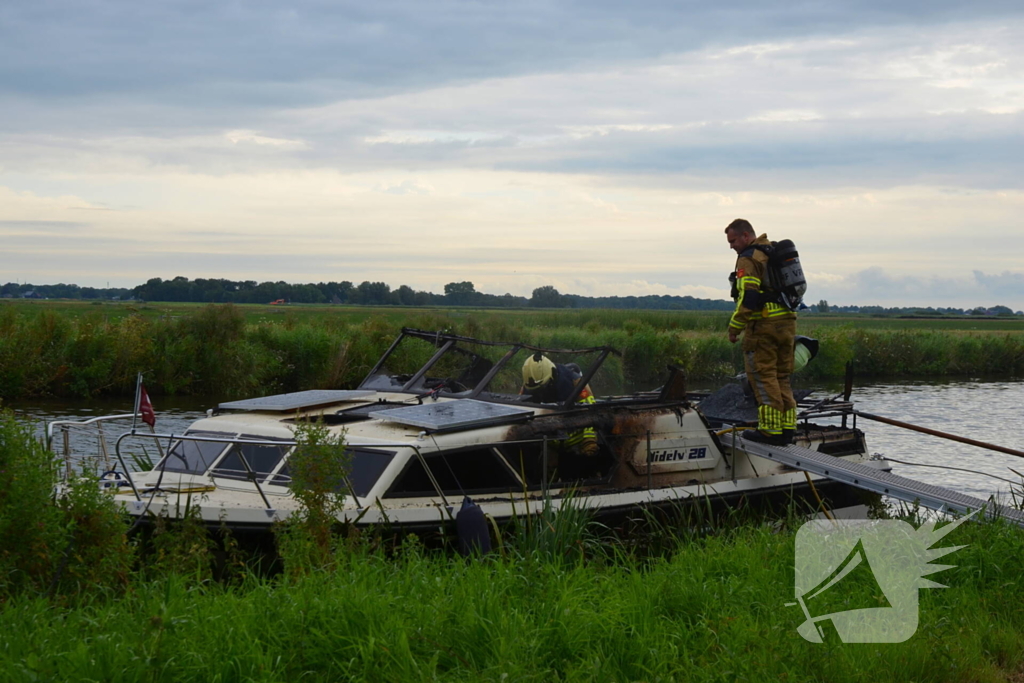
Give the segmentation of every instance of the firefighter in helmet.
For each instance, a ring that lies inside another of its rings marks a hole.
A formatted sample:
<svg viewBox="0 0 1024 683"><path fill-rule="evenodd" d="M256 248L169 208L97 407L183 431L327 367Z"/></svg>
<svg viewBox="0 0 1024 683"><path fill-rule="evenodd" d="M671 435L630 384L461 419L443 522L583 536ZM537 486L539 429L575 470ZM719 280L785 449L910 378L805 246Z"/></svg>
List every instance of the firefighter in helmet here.
<svg viewBox="0 0 1024 683"><path fill-rule="evenodd" d="M573 364L564 365L555 363L538 351L527 358L522 367L523 387L520 393L529 395L532 400L539 403L560 403L569 398L582 377L578 367ZM594 427L587 427L570 434L560 445L578 454L590 457L598 454L598 443ZM588 384L580 392L576 400L576 404L594 404L596 401Z"/></svg>

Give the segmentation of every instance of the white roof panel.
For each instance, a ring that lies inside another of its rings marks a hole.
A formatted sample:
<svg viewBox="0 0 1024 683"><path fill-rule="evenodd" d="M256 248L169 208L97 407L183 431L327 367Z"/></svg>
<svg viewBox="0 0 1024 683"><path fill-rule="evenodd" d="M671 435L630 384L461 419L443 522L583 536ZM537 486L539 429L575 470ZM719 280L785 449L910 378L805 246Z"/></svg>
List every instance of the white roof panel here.
<svg viewBox="0 0 1024 683"><path fill-rule="evenodd" d="M467 399L458 399L450 401L431 403L383 411L373 411L368 413L370 418L400 423L432 430L450 429L500 423L526 418L533 414L533 410L526 408Z"/></svg>
<svg viewBox="0 0 1024 683"><path fill-rule="evenodd" d="M314 406L340 402L360 400L377 393L369 390L309 390L304 391L222 403L217 406L221 409L284 412Z"/></svg>

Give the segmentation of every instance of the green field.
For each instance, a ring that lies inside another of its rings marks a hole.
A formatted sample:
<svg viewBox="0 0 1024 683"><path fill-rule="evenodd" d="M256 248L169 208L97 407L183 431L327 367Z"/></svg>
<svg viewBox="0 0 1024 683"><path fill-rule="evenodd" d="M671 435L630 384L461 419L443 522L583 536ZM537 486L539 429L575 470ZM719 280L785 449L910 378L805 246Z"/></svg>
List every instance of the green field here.
<svg viewBox="0 0 1024 683"><path fill-rule="evenodd" d="M447 307L436 308L422 307L297 304L277 305L242 304L234 306L244 315L246 323L255 324L268 321L298 323L321 322L328 319L349 324L360 323L371 318L379 318L400 325L419 319L461 321L471 316L484 322L513 320L540 327L580 326L594 321L615 328L627 321L638 321L659 329L719 329L728 319L728 314L716 311L668 311L641 309L482 309ZM1024 332L1024 317L904 317L859 315L805 314L800 323L809 330L837 326L850 326L858 329L887 330L941 330L971 332ZM157 303L66 300L12 300L0 300L0 306L9 306L26 315L47 311L78 317L100 316L113 320L131 316L154 319L187 315L210 305L199 303Z"/></svg>
<svg viewBox="0 0 1024 683"><path fill-rule="evenodd" d="M403 326L446 331L497 341L519 341L547 347L572 348L610 345L624 355L611 358L598 382L600 394L658 387L670 362L682 367L693 381L718 381L742 370L741 351L726 340L727 313L635 310L546 309L492 310L298 305L211 305L4 300L0 302L0 398L15 399L42 396L132 395L136 373L144 371L151 393L232 396L316 388L349 388L358 383ZM1011 378L1024 376L1024 321L1016 319L917 319L808 315L799 322L799 332L821 339L822 353L803 373L804 381L830 381L842 377L847 361L853 361L858 377L893 379L903 377Z"/></svg>

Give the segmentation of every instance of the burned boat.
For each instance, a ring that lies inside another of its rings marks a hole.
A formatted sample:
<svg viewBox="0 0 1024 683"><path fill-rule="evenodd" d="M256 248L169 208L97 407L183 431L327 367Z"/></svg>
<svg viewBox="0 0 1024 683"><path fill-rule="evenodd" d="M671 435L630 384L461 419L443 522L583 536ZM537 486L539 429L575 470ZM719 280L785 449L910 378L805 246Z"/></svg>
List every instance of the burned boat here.
<svg viewBox="0 0 1024 683"><path fill-rule="evenodd" d="M295 425L309 420L321 422L330 433L344 436L348 454L348 474L337 495L344 498L339 520L359 525L386 524L412 530L451 525L462 501L469 497L496 522L574 503L602 516L627 515L645 509L700 503L729 506L807 498L840 506L854 503L861 492L825 477L812 475L750 452L736 431L744 421L742 399L689 393L681 370L671 367L663 386L655 391L618 395L601 395L601 387L615 387L620 353L611 347L564 349L485 341L443 332L404 329L356 389L314 390L222 403L180 435L131 432L119 438L115 451L122 471L112 478L115 498L135 517L179 516L187 508L197 508L206 525L262 531L293 514L299 505L292 493L288 458L297 447ZM889 470L887 462L869 457L862 431L846 423L849 401L839 397L816 401L802 399L796 444L879 470ZM522 390L523 359L541 354L575 370L570 392L555 402L543 402ZM127 472L126 444L141 437L163 442L162 457L150 471ZM585 454L568 446L583 431L597 444ZM597 391L591 399L580 401L592 385Z"/></svg>

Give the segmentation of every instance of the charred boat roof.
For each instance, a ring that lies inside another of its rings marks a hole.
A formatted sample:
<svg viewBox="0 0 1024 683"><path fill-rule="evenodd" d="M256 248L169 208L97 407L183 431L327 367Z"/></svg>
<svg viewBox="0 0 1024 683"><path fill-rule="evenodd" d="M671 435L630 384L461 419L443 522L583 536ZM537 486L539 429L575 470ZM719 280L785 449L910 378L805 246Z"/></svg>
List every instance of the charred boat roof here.
<svg viewBox="0 0 1024 683"><path fill-rule="evenodd" d="M585 386L589 383L609 355L622 356L620 351L608 345L573 349L543 347L521 342L488 341L439 331L434 332L409 328L404 328L359 386L362 390L417 394L425 397L441 395L503 403L529 403L510 386L514 378L518 386L519 365L512 361L522 352L571 357L584 366L575 392L562 402L562 406L571 406ZM435 352L412 372L393 372L388 366L390 361L395 361L405 340L416 340L434 346Z"/></svg>

